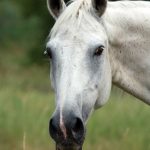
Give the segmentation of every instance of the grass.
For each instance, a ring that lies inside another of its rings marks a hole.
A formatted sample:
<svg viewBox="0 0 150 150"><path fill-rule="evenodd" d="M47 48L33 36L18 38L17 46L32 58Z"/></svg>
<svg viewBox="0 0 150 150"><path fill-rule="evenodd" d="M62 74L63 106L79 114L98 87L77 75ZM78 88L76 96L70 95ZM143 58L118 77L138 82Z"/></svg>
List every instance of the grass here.
<svg viewBox="0 0 150 150"><path fill-rule="evenodd" d="M39 66L23 67L20 66L20 61L22 58L19 52L12 51L8 54L3 51L3 55L0 55L0 150L54 150L54 142L50 139L48 131L48 125L50 117L54 109L54 97L53 93L50 88L49 75L49 69L48 65L44 68ZM87 134L84 146L85 150L127 150L150 150L150 110L149 106L132 97L128 95L121 96L120 92L114 90L110 98L109 103L102 108L96 111L91 117L88 123L87 128Z"/></svg>
<svg viewBox="0 0 150 150"><path fill-rule="evenodd" d="M111 150L112 148L116 150L122 149L123 150L131 149L132 150L149 150L150 148L150 133L149 135L150 129L150 122L149 118L150 114L149 106L147 106L141 102L137 101L131 97L126 95L121 99L116 100L116 95L114 94L113 93L110 99L110 103L108 104L93 115L89 123L88 127L88 131L87 144L89 146L85 149L92 148L90 145L95 146L95 149L98 150L104 149L107 150ZM89 142L91 144L89 145L88 144Z"/></svg>

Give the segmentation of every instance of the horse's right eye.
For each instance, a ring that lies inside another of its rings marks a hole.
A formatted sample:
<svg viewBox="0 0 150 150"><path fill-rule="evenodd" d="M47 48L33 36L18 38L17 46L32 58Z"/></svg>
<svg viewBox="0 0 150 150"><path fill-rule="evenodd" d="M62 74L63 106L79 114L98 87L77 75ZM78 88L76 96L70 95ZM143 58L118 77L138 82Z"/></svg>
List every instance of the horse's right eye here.
<svg viewBox="0 0 150 150"><path fill-rule="evenodd" d="M46 48L45 53L44 51L44 55L50 57L48 58L52 59L52 53L50 48Z"/></svg>

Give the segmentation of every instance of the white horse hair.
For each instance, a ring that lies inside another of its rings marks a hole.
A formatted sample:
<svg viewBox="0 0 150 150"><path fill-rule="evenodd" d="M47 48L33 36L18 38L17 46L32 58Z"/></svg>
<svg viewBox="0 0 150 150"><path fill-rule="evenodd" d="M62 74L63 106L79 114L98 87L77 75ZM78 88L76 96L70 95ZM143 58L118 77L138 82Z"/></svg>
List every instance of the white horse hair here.
<svg viewBox="0 0 150 150"><path fill-rule="evenodd" d="M48 7L52 16L56 19L56 23L51 31L49 40L47 44L47 52L52 58L52 67L51 78L53 87L56 94L56 110L52 118L59 117L60 127L64 135L66 134L65 121L67 117L66 112L75 114L85 123L94 109L103 106L107 101L109 97L112 83L146 103L150 105L150 3L141 1L128 1L108 2L105 0L75 0L67 7L63 1L64 0L48 0Z"/></svg>

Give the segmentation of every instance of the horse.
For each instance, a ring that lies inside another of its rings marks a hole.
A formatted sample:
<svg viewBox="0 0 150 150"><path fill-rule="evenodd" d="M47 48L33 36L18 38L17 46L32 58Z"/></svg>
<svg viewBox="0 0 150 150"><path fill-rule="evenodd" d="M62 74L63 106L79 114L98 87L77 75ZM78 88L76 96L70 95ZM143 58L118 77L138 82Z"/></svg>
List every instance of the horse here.
<svg viewBox="0 0 150 150"><path fill-rule="evenodd" d="M112 84L114 84L120 88L141 100L150 106L150 3L145 1L127 1L107 2L107 0L73 0L66 5L63 0L47 0L48 9L50 13L56 21L48 37L45 54L49 57L51 65L51 83L55 93L55 103L56 107L49 124L49 131L51 136L56 143L56 150L81 150L83 145L86 133L86 123L93 111L103 106L108 100L111 90Z"/></svg>

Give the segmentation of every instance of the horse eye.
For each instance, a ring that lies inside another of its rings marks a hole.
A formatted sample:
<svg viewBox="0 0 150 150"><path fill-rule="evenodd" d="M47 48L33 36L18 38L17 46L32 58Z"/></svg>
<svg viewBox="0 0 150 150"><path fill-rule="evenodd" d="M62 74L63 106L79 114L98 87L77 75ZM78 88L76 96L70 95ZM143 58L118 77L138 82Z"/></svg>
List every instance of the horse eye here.
<svg viewBox="0 0 150 150"><path fill-rule="evenodd" d="M97 48L96 49L94 53L94 56L100 56L102 53L104 49L104 46L100 46Z"/></svg>
<svg viewBox="0 0 150 150"><path fill-rule="evenodd" d="M51 60L52 56L52 53L50 48L46 48L45 53L44 51L44 56L48 56Z"/></svg>

